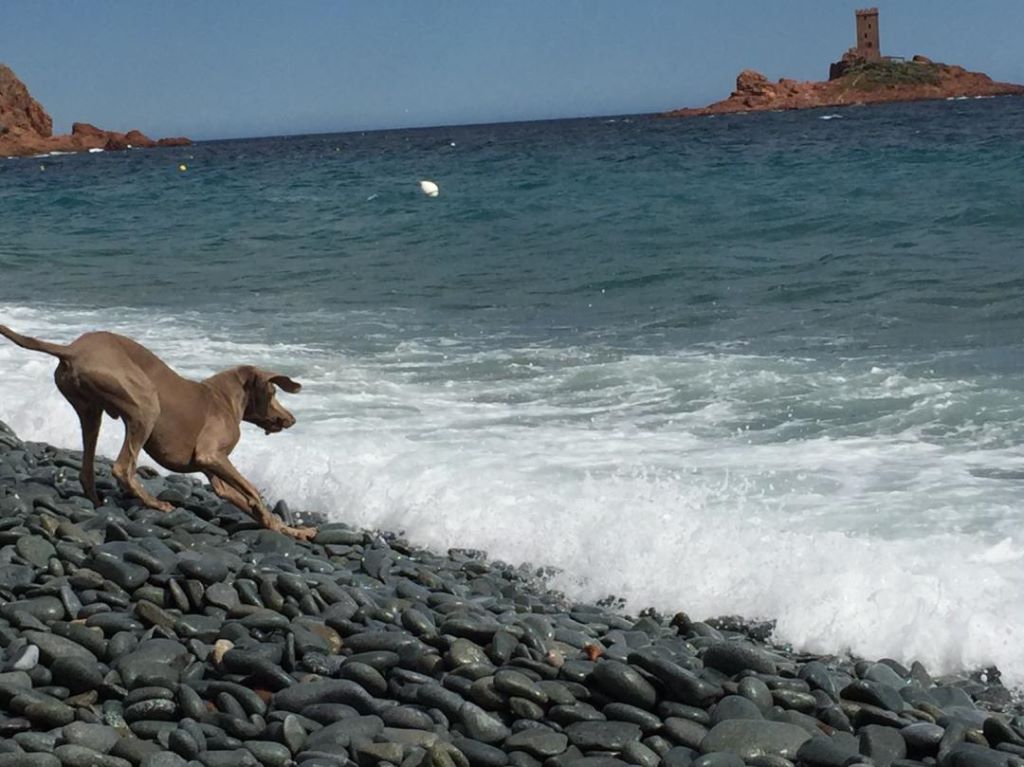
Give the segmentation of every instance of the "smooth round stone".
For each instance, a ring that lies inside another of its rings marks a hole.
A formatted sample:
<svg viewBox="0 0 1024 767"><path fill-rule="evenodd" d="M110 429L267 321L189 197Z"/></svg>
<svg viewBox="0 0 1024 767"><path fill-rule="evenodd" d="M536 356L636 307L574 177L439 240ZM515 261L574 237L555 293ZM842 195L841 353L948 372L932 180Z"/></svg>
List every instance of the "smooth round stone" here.
<svg viewBox="0 0 1024 767"><path fill-rule="evenodd" d="M120 673L126 687L130 689L141 686L173 687L178 683L182 671L191 660L192 656L181 643L170 639L154 638L142 642L134 652L127 656L115 660L114 665Z"/></svg>
<svg viewBox="0 0 1024 767"><path fill-rule="evenodd" d="M103 576L127 591L131 591L145 583L150 574L148 570L141 566L129 563L111 552L105 551L98 551L89 561L89 566Z"/></svg>
<svg viewBox="0 0 1024 767"><path fill-rule="evenodd" d="M769 709L774 703L771 690L765 682L755 677L749 676L740 680L737 691L739 695L752 701L757 707L763 711Z"/></svg>
<svg viewBox="0 0 1024 767"><path fill-rule="evenodd" d="M263 608L254 611L243 617L240 621L241 625L250 629L257 629L265 632L277 630L284 631L288 630L290 626L290 622L286 616L274 611Z"/></svg>
<svg viewBox="0 0 1024 767"><path fill-rule="evenodd" d="M106 725L81 722L73 722L62 729L61 733L65 743L82 746L98 752L108 753L121 738L120 733L114 728Z"/></svg>
<svg viewBox="0 0 1024 767"><path fill-rule="evenodd" d="M749 643L737 641L720 641L709 646L702 657L705 666L713 668L731 676L747 670L773 675L777 674L777 667L775 662L768 654Z"/></svg>
<svg viewBox="0 0 1024 767"><path fill-rule="evenodd" d="M291 761L291 753L285 745L276 742L261 740L247 740L244 747L265 767L286 767Z"/></svg>
<svg viewBox="0 0 1024 767"><path fill-rule="evenodd" d="M627 743L622 753L623 758L630 764L637 765L640 767L658 767L661 763L661 759L658 753L642 742L631 742Z"/></svg>
<svg viewBox="0 0 1024 767"><path fill-rule="evenodd" d="M473 767L504 767L509 761L507 753L502 749L467 738L461 738L455 741L455 745L465 756Z"/></svg>
<svg viewBox="0 0 1024 767"><path fill-rule="evenodd" d="M409 706L401 705L384 709L379 714L387 727L409 729L430 730L434 723L428 714L420 709Z"/></svg>
<svg viewBox="0 0 1024 767"><path fill-rule="evenodd" d="M523 698L515 697L511 697L508 702L509 712L518 719L539 721L543 719L544 715L544 709L537 704Z"/></svg>
<svg viewBox="0 0 1024 767"><path fill-rule="evenodd" d="M1020 763L1018 761L1010 762L1013 757L1009 753L996 750L972 743L959 743L951 748L938 762L939 767L1012 767Z"/></svg>
<svg viewBox="0 0 1024 767"><path fill-rule="evenodd" d="M649 734L659 729L662 725L662 720L654 714L641 708L624 703L614 702L607 705L602 709L602 713L610 720L630 722L638 725L645 734Z"/></svg>
<svg viewBox="0 0 1024 767"><path fill-rule="evenodd" d="M149 625L158 626L167 629L173 629L177 621L176 617L161 607L147 600L140 600L134 607L136 614Z"/></svg>
<svg viewBox="0 0 1024 767"><path fill-rule="evenodd" d="M663 718L674 717L686 719L693 721L706 726L710 726L710 715L705 709L672 701L663 701L657 705L656 713Z"/></svg>
<svg viewBox="0 0 1024 767"><path fill-rule="evenodd" d="M588 703L580 702L574 704L553 706L548 710L547 718L563 726L577 722L588 721L605 721L607 717Z"/></svg>
<svg viewBox="0 0 1024 767"><path fill-rule="evenodd" d="M184 715L197 720L201 718L207 713L206 704L198 693L186 684L183 684L178 687L177 698L179 704Z"/></svg>
<svg viewBox="0 0 1024 767"><path fill-rule="evenodd" d="M379 697L384 696L387 691L387 682L381 673L369 665L351 661L342 665L338 673L338 678L354 680L372 695Z"/></svg>
<svg viewBox="0 0 1024 767"><path fill-rule="evenodd" d="M105 657L107 648L107 641L102 631L89 628L79 623L67 623L60 620L50 624L53 633L76 644L85 649L95 657L100 658ZM41 650L45 649L40 645Z"/></svg>
<svg viewBox="0 0 1024 767"><path fill-rule="evenodd" d="M61 767L61 762L55 755L46 753L0 753L0 767Z"/></svg>
<svg viewBox="0 0 1024 767"><path fill-rule="evenodd" d="M391 764L398 764L403 760L404 748L400 743L381 742L377 743L363 743L356 745L352 748L355 755L357 764L364 765Z"/></svg>
<svg viewBox="0 0 1024 767"><path fill-rule="evenodd" d="M446 634L469 639L481 644L489 643L496 632L503 627L493 618L489 616L469 615L463 615L451 615L445 618L440 627L440 632Z"/></svg>
<svg viewBox="0 0 1024 767"><path fill-rule="evenodd" d="M131 632L141 632L144 626L127 613L115 612L107 612L90 616L86 621L85 625L90 628L99 628L105 635L110 636L122 631Z"/></svg>
<svg viewBox="0 0 1024 767"><path fill-rule="evenodd" d="M317 535L314 539L314 543L325 546L332 545L352 546L363 543L367 535L361 531L347 529L335 528L333 529L320 529Z"/></svg>
<svg viewBox="0 0 1024 767"><path fill-rule="evenodd" d="M804 713L813 714L817 707L817 700L812 694L795 690L781 689L775 689L772 692L773 701L783 709L799 711Z"/></svg>
<svg viewBox="0 0 1024 767"><path fill-rule="evenodd" d="M844 767L853 759L861 759L857 741L851 737L846 740L822 735L816 735L801 745L797 752L796 758L799 763L816 767Z"/></svg>
<svg viewBox="0 0 1024 767"><path fill-rule="evenodd" d="M647 710L652 710L657 700L657 694L653 686L633 668L625 663L610 660L599 662L592 673L591 678L605 693L614 699Z"/></svg>
<svg viewBox="0 0 1024 767"><path fill-rule="evenodd" d="M767 754L782 756L790 760L794 759L798 750L803 743L811 738L811 734L799 726L783 722L761 721L746 719L730 719L714 725L701 743L700 750L705 754L722 751L734 753L745 761Z"/></svg>
<svg viewBox="0 0 1024 767"><path fill-rule="evenodd" d="M888 767L894 760L906 757L907 753L906 743L899 730L891 727L876 725L866 725L859 730L860 754L869 757L880 767Z"/></svg>
<svg viewBox="0 0 1024 767"><path fill-rule="evenodd" d="M175 623L175 631L181 638L194 638L209 643L215 642L219 634L224 621L215 616L194 614L188 614L180 617Z"/></svg>
<svg viewBox="0 0 1024 767"><path fill-rule="evenodd" d="M692 763L693 767L742 767L745 763L740 757L735 754L727 752L714 752L706 754L694 759Z"/></svg>
<svg viewBox="0 0 1024 767"><path fill-rule="evenodd" d="M21 714L34 724L44 729L49 729L66 725L71 723L75 717L74 709L56 700L37 700L26 705Z"/></svg>
<svg viewBox="0 0 1024 767"><path fill-rule="evenodd" d="M187 767L188 761L178 754L168 751L160 751L145 755L139 764L139 767Z"/></svg>
<svg viewBox="0 0 1024 767"><path fill-rule="evenodd" d="M955 707L974 708L974 703L968 694L961 688L954 686L938 686L927 689L929 693L933 696L938 706L944 709L951 707Z"/></svg>
<svg viewBox="0 0 1024 767"><path fill-rule="evenodd" d="M157 686L149 686L145 687L139 687L130 691L124 699L124 705L129 706L139 702L153 699L166 700L173 700L175 696L173 691L169 688Z"/></svg>
<svg viewBox="0 0 1024 767"><path fill-rule="evenodd" d="M494 675L494 688L499 692L512 696L524 698L542 706L548 703L548 696L538 684L521 672L510 669L500 669Z"/></svg>
<svg viewBox="0 0 1024 767"><path fill-rule="evenodd" d="M703 708L723 695L723 689L717 684L706 680L677 664L660 659L656 659L646 663L645 668L660 680L668 692L669 696L681 703L691 706Z"/></svg>
<svg viewBox="0 0 1024 767"><path fill-rule="evenodd" d="M934 753L937 749L940 741L945 733L945 729L939 725L928 722L918 722L904 727L899 731L909 750L929 754Z"/></svg>
<svg viewBox="0 0 1024 767"><path fill-rule="evenodd" d="M369 740L378 736L383 729L383 723L378 716L355 716L338 721L310 734L304 747L307 750L328 749L333 746L347 746L357 739L364 739Z"/></svg>
<svg viewBox="0 0 1024 767"><path fill-rule="evenodd" d="M379 707L378 702L359 685L351 680L336 679L306 682L300 685L294 685L281 690L274 695L273 702L274 709L302 713L307 707L322 703L343 703L365 713L370 713Z"/></svg>
<svg viewBox="0 0 1024 767"><path fill-rule="evenodd" d="M37 666L40 658L40 653L39 648L34 645L30 644L17 651L7 664L8 671L29 671Z"/></svg>
<svg viewBox="0 0 1024 767"><path fill-rule="evenodd" d="M284 743L290 750L294 754L300 753L307 739L307 734L297 716L289 714L282 720L282 739Z"/></svg>
<svg viewBox="0 0 1024 767"><path fill-rule="evenodd" d="M60 588L59 595L62 602L64 604L65 610L70 619L78 618L83 606L81 601L75 592L69 585L65 584Z"/></svg>
<svg viewBox="0 0 1024 767"><path fill-rule="evenodd" d="M990 716L983 722L983 735L991 747L996 748L1003 744L1019 749L1024 749L1024 739L1009 723L996 716ZM1023 750L1017 752L1018 755L1024 752Z"/></svg>
<svg viewBox="0 0 1024 767"><path fill-rule="evenodd" d="M178 755L185 759L194 759L200 753L201 749L199 744L194 736L186 730L180 728L172 731L168 734L168 739L167 743L168 747Z"/></svg>
<svg viewBox="0 0 1024 767"><path fill-rule="evenodd" d="M882 683L865 680L855 680L840 691L840 697L846 700L867 703L894 712L901 712L906 708L906 704L897 690Z"/></svg>
<svg viewBox="0 0 1024 767"><path fill-rule="evenodd" d="M223 561L210 556L180 557L178 564L178 568L186 577L195 579L207 584L219 583L225 580L229 573L228 565Z"/></svg>
<svg viewBox="0 0 1024 767"><path fill-rule="evenodd" d="M449 648L446 657L451 666L455 667L478 664L490 666L491 663L483 648L470 640L463 638L456 638Z"/></svg>
<svg viewBox="0 0 1024 767"><path fill-rule="evenodd" d="M42 537L29 535L20 537L15 545L16 552L24 559L40 569L46 567L51 557L55 557L57 553L55 547L48 541Z"/></svg>
<svg viewBox="0 0 1024 767"><path fill-rule="evenodd" d="M276 584L278 589L284 596L293 598L299 600L310 593L310 588L302 576L295 573L283 572L278 574Z"/></svg>
<svg viewBox="0 0 1024 767"><path fill-rule="evenodd" d="M693 750L683 746L676 746L669 749L662 754L662 759L661 764L665 767L691 767L695 757L699 755Z"/></svg>
<svg viewBox="0 0 1024 767"><path fill-rule="evenodd" d="M760 720L764 718L760 708L749 698L737 695L730 695L721 699L711 711L711 724L714 725L725 720L738 719Z"/></svg>
<svg viewBox="0 0 1024 767"><path fill-rule="evenodd" d="M59 598L52 596L43 596L9 603L0 608L0 615L12 620L16 613L27 614L41 621L49 622L63 619L65 615L64 605Z"/></svg>
<svg viewBox="0 0 1024 767"><path fill-rule="evenodd" d="M27 731L15 734L13 740L19 747L28 752L39 752L52 753L53 750L57 743L57 738L54 734L48 733Z"/></svg>
<svg viewBox="0 0 1024 767"><path fill-rule="evenodd" d="M568 746L568 739L567 735L549 730L545 728L531 728L510 735L503 744L506 751L522 750L540 759L556 756L564 752Z"/></svg>
<svg viewBox="0 0 1024 767"><path fill-rule="evenodd" d="M608 755L592 755L573 759L566 761L567 767L627 767L627 763L621 759ZM524 752L514 752L510 757L510 763L519 767L516 763L514 756ZM523 764L522 767L538 767L540 761L535 764ZM524 755L529 759L528 755Z"/></svg>
<svg viewBox="0 0 1024 767"><path fill-rule="evenodd" d="M198 760L206 767L259 767L259 763L249 751L241 749L227 750L207 751L200 754Z"/></svg>
<svg viewBox="0 0 1024 767"><path fill-rule="evenodd" d="M571 743L584 751L590 750L619 751L623 749L628 742L640 740L642 733L640 727L633 723L609 721L588 721L573 723L566 727L565 731Z"/></svg>
<svg viewBox="0 0 1024 767"><path fill-rule="evenodd" d="M124 759L97 751L80 745L68 744L59 746L54 749L54 754L60 761L62 767L132 767L131 763Z"/></svg>
<svg viewBox="0 0 1024 767"><path fill-rule="evenodd" d="M437 629L433 619L423 612L415 608L408 608L402 612L401 620L403 627L414 634L420 636L429 636L437 633Z"/></svg>
<svg viewBox="0 0 1024 767"><path fill-rule="evenodd" d="M508 727L475 704L467 701L462 703L458 711L458 715L466 729L466 733L472 738L487 744L493 744L503 741L510 733Z"/></svg>
<svg viewBox="0 0 1024 767"><path fill-rule="evenodd" d="M206 588L204 596L206 601L213 606L220 607L230 612L236 609L240 605L240 600L237 592L233 586L225 583L214 583Z"/></svg>
<svg viewBox="0 0 1024 767"><path fill-rule="evenodd" d="M0 565L0 582L10 588L16 586L26 586L32 583L35 577L35 574L32 568L27 566L9 564L7 565Z"/></svg>
<svg viewBox="0 0 1024 767"><path fill-rule="evenodd" d="M698 751L701 743L708 732L708 728L697 722L687 719L675 717L669 717L664 720L664 734L675 743Z"/></svg>

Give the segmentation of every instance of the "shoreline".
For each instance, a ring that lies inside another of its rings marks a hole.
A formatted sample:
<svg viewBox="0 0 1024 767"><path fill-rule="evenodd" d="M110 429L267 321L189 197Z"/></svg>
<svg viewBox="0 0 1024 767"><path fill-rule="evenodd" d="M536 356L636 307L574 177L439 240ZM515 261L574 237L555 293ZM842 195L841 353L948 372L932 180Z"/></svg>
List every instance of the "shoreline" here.
<svg viewBox="0 0 1024 767"><path fill-rule="evenodd" d="M260 528L191 477L142 474L151 492L179 507L169 514L139 507L113 486L108 459L97 460L98 487L109 498L98 510L79 493L78 453L22 440L0 424L0 766L144 765L380 765L467 767L615 767L620 764L715 767L873 764L879 767L1018 767L1024 754L1024 709L999 682L996 670L933 679L923 666L799 653L766 642L767 628L727 619L693 621L684 614L626 616L608 606L574 603L546 587L545 569L497 562L476 551L429 552L395 534L326 523L313 543L300 543Z"/></svg>

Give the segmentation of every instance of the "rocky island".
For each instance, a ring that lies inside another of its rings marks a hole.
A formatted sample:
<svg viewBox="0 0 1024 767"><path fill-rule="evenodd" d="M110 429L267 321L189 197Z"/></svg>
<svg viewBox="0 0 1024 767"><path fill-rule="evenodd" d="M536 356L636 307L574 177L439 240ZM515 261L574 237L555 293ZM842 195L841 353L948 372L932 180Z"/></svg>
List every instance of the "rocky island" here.
<svg viewBox="0 0 1024 767"><path fill-rule="evenodd" d="M139 147L144 148L159 146L186 146L192 143L189 138L179 137L154 140L137 130L131 130L125 133L104 130L83 122L73 123L71 134L53 135L52 119L39 102L33 98L24 84L9 67L0 64L0 157L33 155L54 152L79 152L98 149L109 150L120 150Z"/></svg>
<svg viewBox="0 0 1024 767"><path fill-rule="evenodd" d="M828 81L800 81L784 78L772 83L761 73L748 69L741 72L737 78L735 91L727 98L701 108L684 108L664 113L669 117L682 117L859 105L879 103L1018 95L1024 95L1024 85L993 81L988 75L958 66L935 62L925 56L915 55L909 60L880 54L877 9L857 10L857 45L846 52L841 60L831 64Z"/></svg>

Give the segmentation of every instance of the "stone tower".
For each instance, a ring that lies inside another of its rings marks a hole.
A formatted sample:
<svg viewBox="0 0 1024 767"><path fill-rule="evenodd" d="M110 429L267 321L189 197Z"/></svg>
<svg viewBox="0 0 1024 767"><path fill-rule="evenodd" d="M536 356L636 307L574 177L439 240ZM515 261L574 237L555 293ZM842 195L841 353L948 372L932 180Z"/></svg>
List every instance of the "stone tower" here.
<svg viewBox="0 0 1024 767"><path fill-rule="evenodd" d="M876 61L881 59L878 22L878 11L876 7L856 10L856 52L864 59L868 61Z"/></svg>

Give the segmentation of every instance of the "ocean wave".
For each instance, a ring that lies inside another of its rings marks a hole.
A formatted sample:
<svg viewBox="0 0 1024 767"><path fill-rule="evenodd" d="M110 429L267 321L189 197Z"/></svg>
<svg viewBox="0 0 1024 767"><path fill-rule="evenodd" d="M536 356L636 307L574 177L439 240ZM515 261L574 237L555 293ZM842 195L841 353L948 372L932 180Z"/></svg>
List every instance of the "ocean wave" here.
<svg viewBox="0 0 1024 767"><path fill-rule="evenodd" d="M1012 638L1024 625L1024 608L1006 597L1024 588L1024 549L1017 536L1018 483L970 473L973 467L1014 467L1020 415L972 425L984 396L993 409L1012 408L1012 397L974 384L859 361L823 369L808 358L778 359L703 349L655 356L568 347L479 348L460 338L417 338L366 353L323 343L270 342L197 313L157 317L144 311L47 309L0 305L0 321L52 340L66 340L99 324L137 337L184 373L198 378L237 361L281 368L305 383L302 394L283 397L300 421L294 429L269 437L245 428L236 463L270 496L359 525L399 530L427 546L481 548L506 561L551 565L561 570L556 584L579 598L623 597L631 609L685 610L697 618L729 613L776 620L776 640L817 652L849 651L860 655L922 661L936 672L996 664L1011 683L1024 683L1024 651ZM0 416L24 438L77 448L80 438L74 414L52 385L53 360L3 343L0 364L5 374ZM115 454L122 436L120 422L104 422L100 451Z"/></svg>

